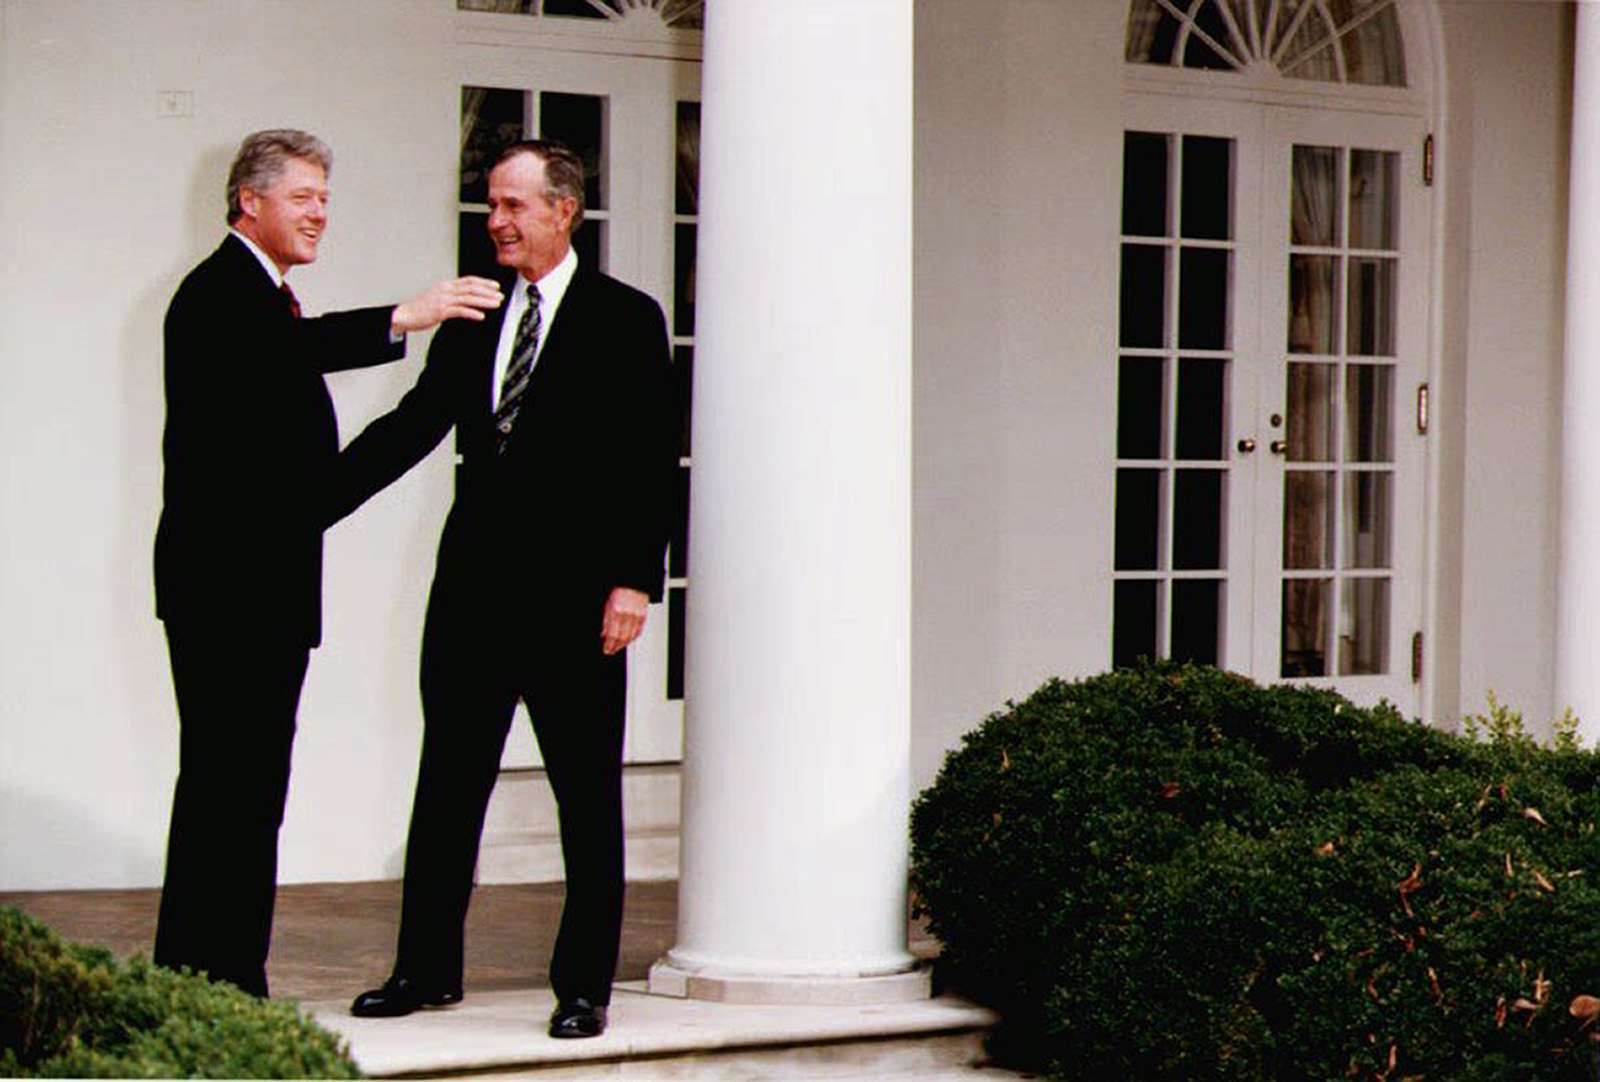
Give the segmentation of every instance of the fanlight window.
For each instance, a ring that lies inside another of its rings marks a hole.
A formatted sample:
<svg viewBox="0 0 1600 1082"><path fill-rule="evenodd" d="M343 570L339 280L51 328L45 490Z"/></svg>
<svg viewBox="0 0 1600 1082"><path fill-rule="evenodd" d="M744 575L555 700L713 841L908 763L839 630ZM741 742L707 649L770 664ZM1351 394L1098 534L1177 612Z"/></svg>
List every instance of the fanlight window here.
<svg viewBox="0 0 1600 1082"><path fill-rule="evenodd" d="M1405 59L1395 0L1132 0L1126 42L1127 61L1183 68L1274 74L1296 79L1398 87L1406 86Z"/></svg>
<svg viewBox="0 0 1600 1082"><path fill-rule="evenodd" d="M652 20L671 28L702 29L704 0L455 0L459 10L573 18L619 23L641 20Z"/></svg>

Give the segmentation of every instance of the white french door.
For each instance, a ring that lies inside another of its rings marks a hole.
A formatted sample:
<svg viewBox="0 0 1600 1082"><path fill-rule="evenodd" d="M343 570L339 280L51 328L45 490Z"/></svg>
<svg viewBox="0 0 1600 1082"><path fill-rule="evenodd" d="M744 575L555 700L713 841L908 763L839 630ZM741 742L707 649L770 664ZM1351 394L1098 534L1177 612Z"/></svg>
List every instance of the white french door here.
<svg viewBox="0 0 1600 1082"><path fill-rule="evenodd" d="M1425 442L1413 411L1426 376L1429 212L1419 164L1425 131L1416 119L1236 102L1191 102L1154 98L1134 104L1125 138L1119 339L1113 662L1165 656L1218 664L1268 682L1286 679L1327 684L1362 702L1386 698L1408 711L1420 705L1410 653L1422 620Z"/></svg>
<svg viewBox="0 0 1600 1082"><path fill-rule="evenodd" d="M680 392L686 404L693 353L695 234L698 210L699 62L687 60L467 44L461 50L463 129L460 210L460 263L463 271L492 271L494 257L485 237L487 168L499 146L523 136L559 139L583 157L588 175L585 221L573 241L580 258L658 298L667 314ZM682 684L687 578L688 433L686 417L679 471L680 513L670 545L668 590L662 603L652 605L643 636L629 650L628 712L624 760L629 764L677 762L682 756ZM502 762L504 769L542 765L531 727L521 720L513 726Z"/></svg>
<svg viewBox="0 0 1600 1082"><path fill-rule="evenodd" d="M1263 162L1263 246L1281 284L1263 292L1255 467L1260 541L1270 547L1256 559L1254 672L1327 683L1362 703L1385 698L1414 714L1420 706L1411 652L1423 620L1426 440L1419 415L1426 380L1430 218L1421 167L1425 130L1417 121L1281 109L1267 110Z"/></svg>

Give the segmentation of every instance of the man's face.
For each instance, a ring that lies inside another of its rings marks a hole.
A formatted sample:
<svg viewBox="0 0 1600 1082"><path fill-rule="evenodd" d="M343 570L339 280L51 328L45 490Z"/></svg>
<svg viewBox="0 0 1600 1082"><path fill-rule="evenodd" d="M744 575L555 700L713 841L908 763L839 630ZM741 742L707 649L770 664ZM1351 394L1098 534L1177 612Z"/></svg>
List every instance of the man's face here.
<svg viewBox="0 0 1600 1082"><path fill-rule="evenodd" d="M241 187L239 202L244 215L234 226L248 236L285 272L291 266L315 262L318 243L327 223L328 190L326 174L320 165L304 159L290 158L277 178L262 191Z"/></svg>
<svg viewBox="0 0 1600 1082"><path fill-rule="evenodd" d="M497 165L490 173L488 195L489 208L488 230L495 247L498 264L516 269L527 280L536 281L556 266L565 256L570 244L569 234L577 203L572 198L553 196L545 187L543 161L532 153L521 153Z"/></svg>

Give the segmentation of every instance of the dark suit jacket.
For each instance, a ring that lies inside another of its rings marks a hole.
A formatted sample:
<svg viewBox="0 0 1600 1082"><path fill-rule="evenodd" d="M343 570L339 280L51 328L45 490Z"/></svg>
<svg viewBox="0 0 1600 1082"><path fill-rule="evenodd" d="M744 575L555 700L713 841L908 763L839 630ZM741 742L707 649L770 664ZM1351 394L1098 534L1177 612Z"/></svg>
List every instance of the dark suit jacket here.
<svg viewBox="0 0 1600 1082"><path fill-rule="evenodd" d="M157 616L198 628L248 628L253 633L314 647L319 641L323 520L338 443L335 411L321 373L385 362L403 356L404 344L389 340L390 306L298 319L251 251L232 234L182 281L165 318L164 504L154 549Z"/></svg>
<svg viewBox="0 0 1600 1082"><path fill-rule="evenodd" d="M423 458L453 426L457 450L456 495L440 544L434 591L458 587L469 594L510 590L601 598L617 585L636 588L659 600L678 452L678 406L671 378L666 325L657 302L631 286L580 265L551 324L505 453L497 453L492 411L493 362L505 312L480 322L452 321L438 330L420 379L392 412L376 420L346 448L340 459L340 498L331 515L340 517Z"/></svg>

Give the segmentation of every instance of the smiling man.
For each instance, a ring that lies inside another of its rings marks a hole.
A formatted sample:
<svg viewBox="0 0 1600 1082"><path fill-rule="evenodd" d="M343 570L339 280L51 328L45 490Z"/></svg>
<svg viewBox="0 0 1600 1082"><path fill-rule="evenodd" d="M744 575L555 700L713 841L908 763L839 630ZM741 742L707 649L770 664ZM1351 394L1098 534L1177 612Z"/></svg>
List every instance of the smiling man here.
<svg viewBox="0 0 1600 1082"><path fill-rule="evenodd" d="M455 499L441 538L422 643L423 746L407 847L401 926L394 970L386 983L357 997L351 1009L357 1016L394 1017L462 999L464 926L485 812L516 703L526 703L558 806L567 895L549 972L558 1003L548 1029L557 1038L595 1037L604 1031L618 951L624 887L621 779L627 648L644 627L650 599L660 595L679 428L663 313L649 296L578 261L569 241L583 217L583 163L559 144L529 140L507 147L490 173L488 230L512 291L502 320L441 329L416 388L353 441L339 462L346 506L353 506L420 460L454 427L459 458Z"/></svg>
<svg viewBox="0 0 1600 1082"><path fill-rule="evenodd" d="M322 373L394 360L404 354L405 334L455 318L479 321L502 300L497 284L481 277L448 280L403 303L304 319L284 277L292 266L314 262L328 219L330 152L324 143L303 131L273 130L248 135L238 151L227 184L229 237L183 280L165 319L164 503L155 546L156 613L165 623L179 718L180 756L154 956L157 964L199 970L264 998L275 885L278 834L283 815L297 705L311 649L320 641L322 536L333 502L328 485L339 450L336 416Z"/></svg>

